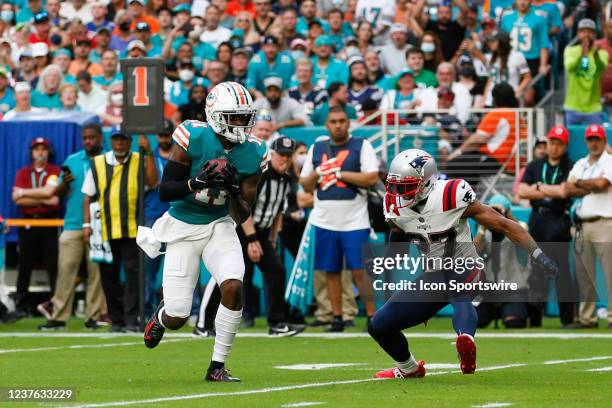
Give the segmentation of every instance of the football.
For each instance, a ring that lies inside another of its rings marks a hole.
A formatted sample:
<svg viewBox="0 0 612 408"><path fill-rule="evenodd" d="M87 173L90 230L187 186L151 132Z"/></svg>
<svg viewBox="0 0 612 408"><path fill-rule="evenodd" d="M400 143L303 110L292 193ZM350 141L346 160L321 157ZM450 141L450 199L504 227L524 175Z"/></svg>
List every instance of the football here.
<svg viewBox="0 0 612 408"><path fill-rule="evenodd" d="M213 159L209 160L203 165L202 169L209 165L216 165L212 172L215 176L220 177L223 172L226 168L231 165L227 159L223 158L219 158L217 159Z"/></svg>

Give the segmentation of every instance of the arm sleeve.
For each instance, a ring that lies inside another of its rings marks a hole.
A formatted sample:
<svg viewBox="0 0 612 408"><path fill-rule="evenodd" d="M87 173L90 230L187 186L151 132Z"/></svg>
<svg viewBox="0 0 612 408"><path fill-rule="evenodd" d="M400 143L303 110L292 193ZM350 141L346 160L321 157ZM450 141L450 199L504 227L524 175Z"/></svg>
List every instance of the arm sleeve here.
<svg viewBox="0 0 612 408"><path fill-rule="evenodd" d="M91 169L90 168L86 174L81 191L82 193L91 197L96 195L97 189L94 181L93 174Z"/></svg>
<svg viewBox="0 0 612 408"><path fill-rule="evenodd" d="M184 198L193 192L189 188L187 181L189 174L190 167L174 161L169 161L164 170L162 180L159 186L159 197L162 202L176 201Z"/></svg>

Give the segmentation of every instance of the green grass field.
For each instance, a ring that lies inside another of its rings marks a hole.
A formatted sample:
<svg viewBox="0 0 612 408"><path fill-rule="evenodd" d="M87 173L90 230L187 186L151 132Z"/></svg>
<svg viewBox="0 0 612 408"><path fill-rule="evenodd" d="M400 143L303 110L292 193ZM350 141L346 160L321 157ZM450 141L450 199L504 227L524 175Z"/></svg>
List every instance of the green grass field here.
<svg viewBox="0 0 612 408"><path fill-rule="evenodd" d="M612 330L557 331L558 320L546 319L544 329L515 331L489 329L480 331L477 339L479 368L475 375L465 376L459 372L449 319L439 318L430 322L429 326L406 331L414 356L427 362L429 371L424 379L372 381L374 371L390 367L390 360L363 331L364 321L358 321L358 327L343 335L329 336L320 329L309 329L302 335L292 338L269 338L263 333L264 320L258 321L259 329L243 330L237 339L227 365L243 382L236 384L210 384L202 380L211 355L213 339L192 338L187 330L168 334L157 349L147 350L140 335L109 336L102 331L85 333L79 320L70 321L68 331L44 335L35 330L41 319L29 319L10 325L0 325L0 388L73 388L76 392L76 400L68 402L24 403L0 402L0 406L133 406L280 407L317 406L326 407L503 407L612 407ZM326 368L320 364L334 364Z"/></svg>

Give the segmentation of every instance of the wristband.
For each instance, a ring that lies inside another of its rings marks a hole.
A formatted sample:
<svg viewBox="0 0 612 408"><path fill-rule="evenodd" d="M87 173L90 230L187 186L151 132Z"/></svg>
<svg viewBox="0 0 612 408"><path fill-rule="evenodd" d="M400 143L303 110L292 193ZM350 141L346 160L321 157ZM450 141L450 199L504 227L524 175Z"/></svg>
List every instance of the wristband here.
<svg viewBox="0 0 612 408"><path fill-rule="evenodd" d="M531 257L535 259L541 254L544 252L538 247L532 252Z"/></svg>
<svg viewBox="0 0 612 408"><path fill-rule="evenodd" d="M83 223L82 226L82 228L91 228L91 224L89 223Z"/></svg>
<svg viewBox="0 0 612 408"><path fill-rule="evenodd" d="M254 233L252 234L246 235L245 238L247 243L251 243L259 241L256 233Z"/></svg>

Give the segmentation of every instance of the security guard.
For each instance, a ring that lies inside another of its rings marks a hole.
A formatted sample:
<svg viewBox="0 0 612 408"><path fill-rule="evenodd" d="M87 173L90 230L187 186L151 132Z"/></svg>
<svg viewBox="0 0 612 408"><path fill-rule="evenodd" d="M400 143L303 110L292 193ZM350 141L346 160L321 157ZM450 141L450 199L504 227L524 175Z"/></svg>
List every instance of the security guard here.
<svg viewBox="0 0 612 408"><path fill-rule="evenodd" d="M100 205L100 215L102 240L109 242L113 258L112 264L100 263L100 274L109 312L112 322L111 331L138 331L137 321L139 296L138 283L138 247L136 241L138 218L139 178L139 162L141 158L139 153L130 151L131 137L120 132L114 132L111 136L111 151L93 158L90 169L86 175L82 190L85 195L84 202L83 232L84 240L88 243L92 232L89 205L92 200L98 200ZM147 187L154 187L157 183L157 170L148 138L140 135L139 144L145 151L145 183ZM120 277L122 263L124 268L126 279L126 284L123 300Z"/></svg>
<svg viewBox="0 0 612 408"><path fill-rule="evenodd" d="M575 287L569 268L569 243L571 239L570 230L571 224L569 214L570 201L565 195L563 184L567 179L573 164L567 153L569 138L569 131L562 126L555 126L548 132L547 154L542 158L531 162L527 166L518 191L521 198L530 200L532 208L529 220L529 231L534 238L559 266L560 272L556 285L557 295L559 306L560 320L564 328L574 328L575 302L569 300L574 299ZM539 271L534 267L529 284L532 297L538 304L535 311L531 311L530 326L541 326L542 311L547 289L547 282Z"/></svg>

